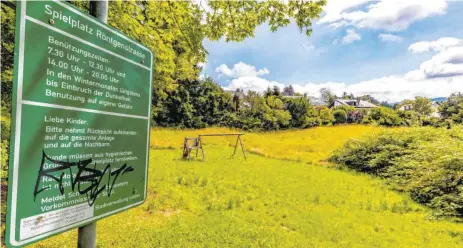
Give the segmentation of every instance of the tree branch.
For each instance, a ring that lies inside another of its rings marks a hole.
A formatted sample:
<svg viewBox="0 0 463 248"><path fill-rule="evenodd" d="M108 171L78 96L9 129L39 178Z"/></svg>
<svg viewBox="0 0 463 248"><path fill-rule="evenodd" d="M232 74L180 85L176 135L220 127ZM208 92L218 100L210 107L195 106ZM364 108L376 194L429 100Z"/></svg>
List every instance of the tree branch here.
<svg viewBox="0 0 463 248"><path fill-rule="evenodd" d="M184 33L177 20L174 13L173 12L172 6L171 5L171 1L168 1L168 3L170 10L171 14L177 25L182 35L188 44L193 53L195 53L195 50L191 44L189 40Z"/></svg>
<svg viewBox="0 0 463 248"><path fill-rule="evenodd" d="M12 2L8 1L4 1L2 0L1 3L3 5L10 7L11 9L16 10L16 4L15 4Z"/></svg>

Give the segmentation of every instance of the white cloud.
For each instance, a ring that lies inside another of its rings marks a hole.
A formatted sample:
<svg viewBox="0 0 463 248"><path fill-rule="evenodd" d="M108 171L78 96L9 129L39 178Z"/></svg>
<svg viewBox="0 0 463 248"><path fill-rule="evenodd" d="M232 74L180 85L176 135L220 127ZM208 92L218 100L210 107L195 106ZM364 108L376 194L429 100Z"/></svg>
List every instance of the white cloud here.
<svg viewBox="0 0 463 248"><path fill-rule="evenodd" d="M313 96L318 96L320 88L328 88L336 94L340 96L344 92L360 95L369 94L382 101L396 102L405 99L411 99L416 96L435 97L447 96L454 92L463 92L463 44L461 43L443 42L441 38L437 40L428 42L427 48L409 48L409 50L416 51L416 49L420 51L432 50L437 52L432 58L422 63L418 69L413 70L401 75L394 75L382 77L351 84L347 84L342 82L308 83L301 83L293 84L295 91L301 93L306 93ZM223 87L228 90L235 90L239 88L246 91L251 90L261 92L265 91L269 87L277 86L283 88L283 84L258 77L255 67L246 65L254 69L254 76L237 76L229 82L229 86ZM235 70L236 64L233 69L229 69L229 71ZM228 68L225 64L222 68ZM449 40L456 38L447 38Z"/></svg>
<svg viewBox="0 0 463 248"><path fill-rule="evenodd" d="M404 75L395 75L393 76L383 77L352 84L346 84L341 82L337 83L333 82L318 84L314 83L310 83L293 85L296 92L305 93L314 96L318 96L320 88L327 88L338 95L342 95L343 92L352 93L355 95L362 95L369 94L381 101L397 102L406 99L411 99L416 96L435 97L447 96L454 92L458 91L463 92L463 76L444 78L435 78L412 81Z"/></svg>
<svg viewBox="0 0 463 248"><path fill-rule="evenodd" d="M394 35L390 34L382 33L378 35L380 36L379 37L382 41L387 42L402 42L403 40L403 38L399 36Z"/></svg>
<svg viewBox="0 0 463 248"><path fill-rule="evenodd" d="M422 63L419 69L408 73L410 78L436 78L458 76L463 76L463 40L451 37L445 37L432 41L424 41L413 43L407 48L414 53L417 53L429 51L438 52L432 58Z"/></svg>
<svg viewBox="0 0 463 248"><path fill-rule="evenodd" d="M303 44L299 47L298 51L301 52L308 52L312 50L314 50L317 48L314 45L308 42L307 42Z"/></svg>
<svg viewBox="0 0 463 248"><path fill-rule="evenodd" d="M463 46L458 47L452 47L433 56L430 60L423 62L420 66L420 70L425 74L427 78L443 77L447 77L459 75L463 75Z"/></svg>
<svg viewBox="0 0 463 248"><path fill-rule="evenodd" d="M330 26L336 28L342 26L353 26L359 28L364 28L386 30L391 32L405 30L411 23L428 17L445 14L446 10L448 6L445 0L433 0L425 1L409 0L405 1L391 0L384 0L377 2L372 2L365 0L353 0L349 1L335 0L331 0L324 9L325 15L320 19L319 24L330 24ZM358 10L354 10L364 4L367 4L366 11Z"/></svg>
<svg viewBox="0 0 463 248"><path fill-rule="evenodd" d="M357 83L351 84L340 82L312 83L305 83L293 84L295 91L299 93L306 93L309 95L318 97L320 89L325 88L329 89L338 96L343 94L343 92L352 93L355 95L364 95L368 94L373 96L377 99L381 101L397 102L406 99L411 99L416 96L435 97L447 96L454 92L463 92L463 76L459 76L443 78L429 78L418 80L413 80L406 75L396 75L378 78ZM225 90L235 90L238 88L246 91L253 90L251 91L263 92L269 87L277 86L282 89L284 85L280 83L257 77L241 77L232 80L228 86L224 87Z"/></svg>
<svg viewBox="0 0 463 248"><path fill-rule="evenodd" d="M343 18L341 18L342 13L347 10L353 8L357 7L366 3L370 1L368 0L349 0L351 1L345 0L330 0L323 9L325 14L320 20L319 23L338 23L336 22Z"/></svg>
<svg viewBox="0 0 463 248"><path fill-rule="evenodd" d="M342 38L342 43L345 44L349 44L355 42L353 41L357 41L361 40L361 35L355 32L355 30L350 29L346 31L346 35Z"/></svg>
<svg viewBox="0 0 463 248"><path fill-rule="evenodd" d="M263 92L269 87L277 86L281 88L281 89L285 86L282 84L274 81L270 81L266 79L258 77L252 76L251 77L247 76L242 76L244 77L239 77L232 80L230 82L228 86L224 87L225 90L235 90L239 88L240 89L244 90L246 92L250 90L259 92Z"/></svg>
<svg viewBox="0 0 463 248"><path fill-rule="evenodd" d="M229 68L227 65L223 64L217 67L215 71L219 73L219 76L226 75L224 76L233 77L253 77L265 75L270 73L268 69L266 68L261 69L257 70L254 66L249 65L242 62L239 62L232 67L234 68Z"/></svg>
<svg viewBox="0 0 463 248"><path fill-rule="evenodd" d="M463 40L457 38L449 37L443 37L435 41L424 41L416 42L412 44L407 49L414 53L418 53L430 51L443 51L451 47L463 45Z"/></svg>

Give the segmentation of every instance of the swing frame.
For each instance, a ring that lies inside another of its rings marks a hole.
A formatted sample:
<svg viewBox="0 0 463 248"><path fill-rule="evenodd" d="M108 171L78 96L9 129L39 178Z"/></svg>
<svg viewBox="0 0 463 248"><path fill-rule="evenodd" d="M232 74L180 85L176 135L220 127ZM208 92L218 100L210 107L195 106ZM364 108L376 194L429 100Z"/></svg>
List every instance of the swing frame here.
<svg viewBox="0 0 463 248"><path fill-rule="evenodd" d="M236 153L238 145L238 143L240 144L244 159L246 160L247 159L243 143L241 139L241 136L245 134L241 133L228 133L226 134L204 134L200 135L199 134L197 138L191 138L185 137L184 141L183 150L183 159L190 159L191 157L191 152L194 148L196 151L196 157L198 157L198 153L200 149L201 150L202 158L203 162L205 160L205 156L204 149L202 142L202 138L205 137L216 137L233 136L237 136L236 141L234 148L234 151L231 157L233 157ZM190 146L189 142L193 140L193 144L194 145Z"/></svg>

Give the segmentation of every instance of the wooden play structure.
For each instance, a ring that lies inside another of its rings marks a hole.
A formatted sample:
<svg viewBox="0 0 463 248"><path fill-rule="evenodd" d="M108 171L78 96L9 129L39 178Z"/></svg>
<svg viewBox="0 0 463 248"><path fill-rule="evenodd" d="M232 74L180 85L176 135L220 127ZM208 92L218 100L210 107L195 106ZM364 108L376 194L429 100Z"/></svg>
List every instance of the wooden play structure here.
<svg viewBox="0 0 463 248"><path fill-rule="evenodd" d="M233 154L232 157L236 154L238 143L240 144L244 158L246 159L246 156L243 143L241 139L242 133L231 133L229 134L206 134L200 135L199 134L197 138L191 138L185 137L184 141L183 150L183 159L187 159L191 158L191 154L192 150L196 149L196 157L198 157L198 151L201 150L202 155L202 159L204 162L205 158L205 155L202 140L203 137L216 137L233 136L237 136Z"/></svg>

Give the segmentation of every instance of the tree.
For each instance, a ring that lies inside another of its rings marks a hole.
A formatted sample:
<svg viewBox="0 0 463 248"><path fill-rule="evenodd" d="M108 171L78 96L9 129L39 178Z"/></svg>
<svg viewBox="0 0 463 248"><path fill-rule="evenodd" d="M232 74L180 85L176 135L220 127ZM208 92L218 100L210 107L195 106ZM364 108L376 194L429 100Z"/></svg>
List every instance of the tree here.
<svg viewBox="0 0 463 248"><path fill-rule="evenodd" d="M267 89L263 94L265 98L270 97L268 96L273 96L273 91L271 87L269 86L268 85Z"/></svg>
<svg viewBox="0 0 463 248"><path fill-rule="evenodd" d="M225 93L221 87L209 78L204 79L206 80L197 81L181 82L175 90L169 92L168 100L163 105L163 107L153 121L156 125L163 126L194 128L201 128L213 125L217 125L221 123L226 115L233 112L233 105L231 95Z"/></svg>
<svg viewBox="0 0 463 248"><path fill-rule="evenodd" d="M377 105L381 105L382 103L380 102L372 96L370 95L362 95L364 96L360 96L359 99L362 100L367 101L373 104ZM386 103L387 105L387 102Z"/></svg>
<svg viewBox="0 0 463 248"><path fill-rule="evenodd" d="M332 93L329 89L325 88L321 88L320 91L320 99L325 102L327 102L329 106L331 106L337 98L335 94Z"/></svg>
<svg viewBox="0 0 463 248"><path fill-rule="evenodd" d="M303 97L296 98L287 100L287 109L291 115L291 126L304 128L318 125L319 121L316 112L313 107L309 102L307 98Z"/></svg>
<svg viewBox="0 0 463 248"><path fill-rule="evenodd" d="M289 86L285 86L283 90L283 94L286 96L293 96L295 95L295 91L292 85L287 85Z"/></svg>
<svg viewBox="0 0 463 248"><path fill-rule="evenodd" d="M204 29L206 36L211 40L218 40L225 36L225 41L241 41L248 37L252 37L256 27L263 23L267 22L271 31L275 31L279 28L287 26L293 18L302 33L303 31L308 37L311 33L312 20L319 17L322 11L322 7L326 4L326 0L316 1L303 1L303 0L283 2L275 0L267 1L208 1L208 4L212 11L207 13L206 23Z"/></svg>
<svg viewBox="0 0 463 248"><path fill-rule="evenodd" d="M282 96L281 91L279 87L275 85L273 88L273 96L280 97Z"/></svg>
<svg viewBox="0 0 463 248"><path fill-rule="evenodd" d="M447 100L448 101L443 102L439 108L439 110L441 114L443 119L451 120L452 122L459 123L463 123L463 93L457 92L459 93L452 93Z"/></svg>
<svg viewBox="0 0 463 248"><path fill-rule="evenodd" d="M341 98L343 99L350 100L355 99L355 98L351 92L350 96L349 94L346 93L348 92L343 92L343 94Z"/></svg>
<svg viewBox="0 0 463 248"><path fill-rule="evenodd" d="M247 103L249 103L248 107L240 109L236 126L237 127L247 130L277 130L281 128L286 128L290 124L291 116L287 110L284 110L284 105L280 98L272 95L265 97L260 96L257 92L250 91L245 97Z"/></svg>
<svg viewBox="0 0 463 248"><path fill-rule="evenodd" d="M14 46L15 18L15 2L1 1L1 65L0 63L1 71L1 97L2 115L8 114L11 110L11 104L13 80Z"/></svg>
<svg viewBox="0 0 463 248"><path fill-rule="evenodd" d="M270 108L275 109L281 110L285 108L284 104L282 100L276 96L270 96L266 98L267 104Z"/></svg>
<svg viewBox="0 0 463 248"><path fill-rule="evenodd" d="M327 0L315 1L295 1L283 2L272 0L270 1L210 1L198 4L192 1L109 1L109 9L108 24L148 47L154 52L153 94L159 98L153 102L152 115L157 116L170 92L175 90L179 83L196 80L201 70L196 65L205 61L207 52L203 45L203 40L207 39L215 41L225 37L226 41L241 41L246 38L254 36L254 31L259 25L267 23L271 31L275 31L280 28L289 25L292 19L303 33L310 37L312 21L320 16L323 7ZM2 17L2 94L2 98L9 104L11 95L14 35L15 13L15 5L13 1L1 1ZM69 1L83 11L88 12L89 1ZM206 11L205 4L209 5L210 11Z"/></svg>
<svg viewBox="0 0 463 248"><path fill-rule="evenodd" d="M433 112L432 107L432 103L430 99L428 98L417 96L413 102L412 101L413 110L418 113L424 116L428 116L429 115Z"/></svg>

